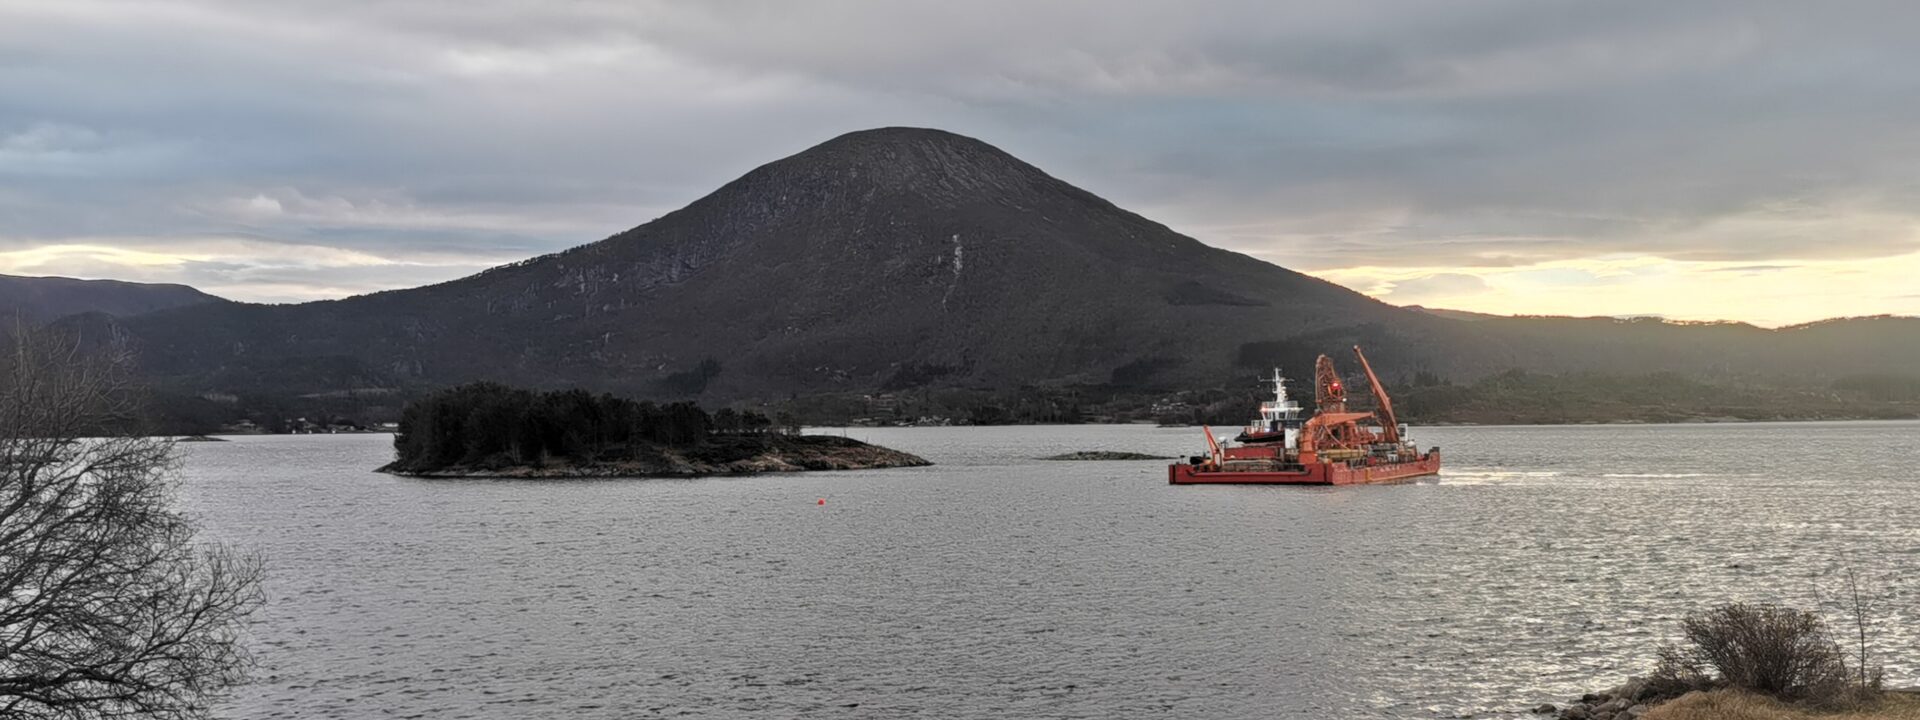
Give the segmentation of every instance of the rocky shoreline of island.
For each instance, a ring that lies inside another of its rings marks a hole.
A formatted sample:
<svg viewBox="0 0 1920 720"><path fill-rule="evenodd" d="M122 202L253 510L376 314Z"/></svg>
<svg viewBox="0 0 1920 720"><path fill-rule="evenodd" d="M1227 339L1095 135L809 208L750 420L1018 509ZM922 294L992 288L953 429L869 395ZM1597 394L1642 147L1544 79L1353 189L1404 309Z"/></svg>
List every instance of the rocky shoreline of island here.
<svg viewBox="0 0 1920 720"><path fill-rule="evenodd" d="M1167 460L1176 458L1167 456L1125 451L1094 450L1090 451L1078 451L1037 458L1044 461L1127 461L1150 460Z"/></svg>
<svg viewBox="0 0 1920 720"><path fill-rule="evenodd" d="M635 449L628 457L520 463L497 461L472 464L457 463L445 465L394 462L378 468L378 472L418 478L568 479L626 477L683 477L918 467L933 464L919 456L843 437L802 435L726 439L685 448L657 447Z"/></svg>

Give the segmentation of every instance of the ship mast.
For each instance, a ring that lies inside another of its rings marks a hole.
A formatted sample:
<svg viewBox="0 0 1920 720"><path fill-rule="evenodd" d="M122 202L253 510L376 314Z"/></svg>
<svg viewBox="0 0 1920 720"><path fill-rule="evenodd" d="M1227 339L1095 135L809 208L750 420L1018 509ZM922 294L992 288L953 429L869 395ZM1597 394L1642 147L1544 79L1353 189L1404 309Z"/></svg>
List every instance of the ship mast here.
<svg viewBox="0 0 1920 720"><path fill-rule="evenodd" d="M1263 403L1261 409L1262 419L1269 423L1273 423L1277 421L1292 421L1298 419L1299 405L1289 399L1285 386L1285 379L1282 375L1279 368L1275 367L1270 382L1274 384L1275 398L1272 402Z"/></svg>

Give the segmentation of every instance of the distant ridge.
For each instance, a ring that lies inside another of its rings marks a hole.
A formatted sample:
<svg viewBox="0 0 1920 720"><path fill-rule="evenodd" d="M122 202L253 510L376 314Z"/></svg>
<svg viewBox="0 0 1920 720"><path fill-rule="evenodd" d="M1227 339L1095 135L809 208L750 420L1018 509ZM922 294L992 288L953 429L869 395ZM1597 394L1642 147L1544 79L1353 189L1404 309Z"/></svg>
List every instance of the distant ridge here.
<svg viewBox="0 0 1920 720"><path fill-rule="evenodd" d="M1403 306L1407 309L1425 313L1438 317L1467 321L1480 321L1507 317L1493 314L1442 308L1432 308L1419 305Z"/></svg>
<svg viewBox="0 0 1920 720"><path fill-rule="evenodd" d="M87 280L62 277L39 277L0 275L0 315L21 317L32 323L44 322L71 315L94 312L123 317L204 303L225 302L219 298L184 285L135 283L115 280Z"/></svg>

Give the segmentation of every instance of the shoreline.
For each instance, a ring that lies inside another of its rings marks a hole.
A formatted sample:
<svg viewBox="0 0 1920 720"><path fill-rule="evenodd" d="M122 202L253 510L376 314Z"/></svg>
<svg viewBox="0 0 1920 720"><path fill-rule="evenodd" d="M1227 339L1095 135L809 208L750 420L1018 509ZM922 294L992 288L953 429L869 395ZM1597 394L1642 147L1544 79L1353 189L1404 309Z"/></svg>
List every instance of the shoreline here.
<svg viewBox="0 0 1920 720"><path fill-rule="evenodd" d="M1842 423L1907 423L1920 421L1920 416L1904 418L1867 417L1774 419L1755 420L1737 419L1724 419L1669 422L1654 422L1631 420L1525 423L1485 423L1449 421L1408 423L1411 428L1520 428L1654 426L1677 426ZM1045 423L1002 425L948 425L944 426L886 425L809 425L810 428L840 430L910 430L1005 427L1054 427L1139 426L1166 429L1196 429L1202 425L1167 425L1144 421L1123 422ZM360 432L314 433L214 432L198 436L209 438L348 435L353 436L395 434L390 429ZM1239 427L1239 422L1208 426L1216 428ZM185 435L162 435L158 437L181 438Z"/></svg>
<svg viewBox="0 0 1920 720"><path fill-rule="evenodd" d="M1907 423L1920 421L1920 416L1896 418L1868 417L1774 419L1753 420L1733 418L1660 422L1627 419L1623 420L1525 423L1444 421L1403 423L1413 428L1452 427L1501 427L1672 426L1776 424L1807 423ZM1198 429L1202 424L1164 424L1143 420L1133 421L981 425L808 425L814 428L838 430L905 430L971 428L1132 426L1150 427L1162 429ZM1242 421L1207 425L1212 428L1233 428L1243 426Z"/></svg>
<svg viewBox="0 0 1920 720"><path fill-rule="evenodd" d="M1528 714L1547 720L1638 720L1642 718L1699 717L1701 712L1715 712L1714 717L1726 720L1785 720L1834 716L1842 720L1873 720L1911 717L1908 713L1920 710L1920 688L1883 688L1862 707L1843 708L1824 708L1783 702L1754 690L1727 686L1660 692L1648 678L1630 677L1627 681L1603 691L1585 694L1564 704L1544 703L1531 709ZM1724 703L1738 708L1729 710L1715 707ZM1907 710L1897 714L1899 707Z"/></svg>
<svg viewBox="0 0 1920 720"><path fill-rule="evenodd" d="M1530 427L1656 425L1731 425L1754 424L1811 423L1872 422L1908 422L1920 420L1920 415L1906 417L1871 417L1865 416L1749 419L1728 416L1718 417L1705 417L1673 421L1652 421L1635 419L1589 420L1558 422L1520 423L1488 423L1457 421L1440 421L1409 424L1415 427Z"/></svg>

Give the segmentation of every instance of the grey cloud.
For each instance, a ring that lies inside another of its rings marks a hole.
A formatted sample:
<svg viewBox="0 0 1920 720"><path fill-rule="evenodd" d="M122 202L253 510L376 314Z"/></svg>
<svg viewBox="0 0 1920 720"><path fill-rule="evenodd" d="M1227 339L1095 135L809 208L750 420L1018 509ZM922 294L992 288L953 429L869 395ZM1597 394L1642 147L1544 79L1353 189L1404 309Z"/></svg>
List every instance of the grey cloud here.
<svg viewBox="0 0 1920 720"><path fill-rule="evenodd" d="M219 296L256 302L297 302L373 292L394 287L418 285L421 277L453 277L479 272L490 265L483 263L419 263L373 266L312 266L219 261L189 261L176 266L125 265L85 255L65 256L22 270L31 274L82 277L110 277L138 282L184 283Z"/></svg>
<svg viewBox="0 0 1920 720"><path fill-rule="evenodd" d="M1586 3L1527 0L1326 3L1225 0L1197 5L1103 2L672 2L488 0L460 3L287 0L186 0L169 4L73 0L0 10L0 249L85 237L119 237L132 244L211 234L409 257L532 255L590 241L669 211L753 166L848 130L891 124L933 125L977 136L1200 239L1307 270L1363 265L1500 266L1619 252L1759 264L1790 258L1866 258L1920 251L1912 234L1885 230L1915 220L1920 184L1908 160L1920 146L1920 50L1904 36L1920 6L1872 1L1830 8L1791 2ZM445 262L395 283L442 279L465 265ZM283 203L277 216L240 212L255 196Z"/></svg>
<svg viewBox="0 0 1920 720"><path fill-rule="evenodd" d="M348 295L364 294L385 289L418 285L421 277L468 275L486 269L487 264L471 263L390 265L367 267L264 267L233 263L188 263L176 276L178 280L218 295L258 302L297 302Z"/></svg>

